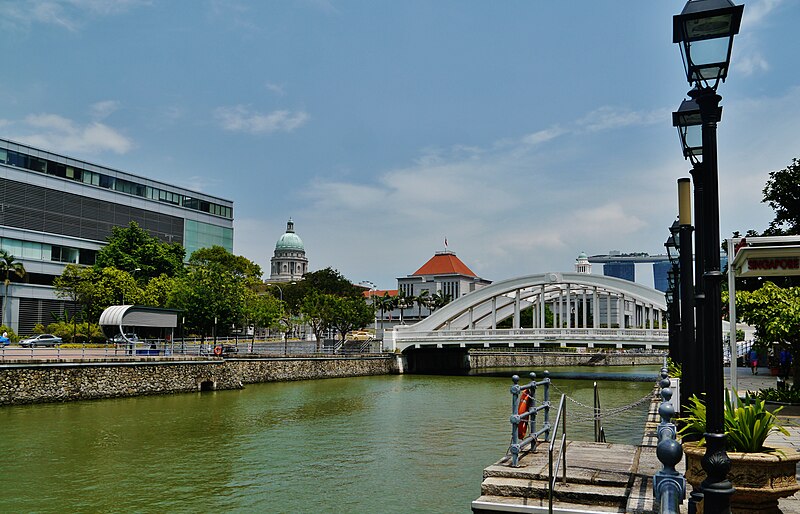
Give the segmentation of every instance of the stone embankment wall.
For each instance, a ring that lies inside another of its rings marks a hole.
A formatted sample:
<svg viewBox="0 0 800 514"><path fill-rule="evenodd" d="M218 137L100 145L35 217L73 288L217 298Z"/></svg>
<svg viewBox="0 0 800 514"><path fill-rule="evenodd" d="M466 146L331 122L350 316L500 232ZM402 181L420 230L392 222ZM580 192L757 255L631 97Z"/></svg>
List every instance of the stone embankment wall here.
<svg viewBox="0 0 800 514"><path fill-rule="evenodd" d="M469 351L468 360L470 369L475 369L505 367L511 368L573 366L621 366L663 364L664 356L660 354L618 353L605 353L601 352L593 353L519 352L505 352Z"/></svg>
<svg viewBox="0 0 800 514"><path fill-rule="evenodd" d="M242 388L245 383L344 377L395 373L398 369L394 355L374 357L283 358L178 361L171 360L145 359L125 362L89 361L66 362L62 361L6 363L0 366L0 405L54 402L186 392L205 390Z"/></svg>

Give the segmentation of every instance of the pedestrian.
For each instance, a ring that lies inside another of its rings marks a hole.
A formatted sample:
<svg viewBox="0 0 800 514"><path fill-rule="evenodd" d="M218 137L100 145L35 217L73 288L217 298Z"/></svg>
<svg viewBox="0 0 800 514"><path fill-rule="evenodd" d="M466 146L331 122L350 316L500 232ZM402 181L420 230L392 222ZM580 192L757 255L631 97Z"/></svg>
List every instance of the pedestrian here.
<svg viewBox="0 0 800 514"><path fill-rule="evenodd" d="M751 366L751 374L758 374L757 368L758 366L758 354L755 349L751 349L748 355L748 360Z"/></svg>
<svg viewBox="0 0 800 514"><path fill-rule="evenodd" d="M791 368L792 358L791 354L789 350L784 348L780 351L779 358L780 371L782 378L783 376L784 381L788 378Z"/></svg>

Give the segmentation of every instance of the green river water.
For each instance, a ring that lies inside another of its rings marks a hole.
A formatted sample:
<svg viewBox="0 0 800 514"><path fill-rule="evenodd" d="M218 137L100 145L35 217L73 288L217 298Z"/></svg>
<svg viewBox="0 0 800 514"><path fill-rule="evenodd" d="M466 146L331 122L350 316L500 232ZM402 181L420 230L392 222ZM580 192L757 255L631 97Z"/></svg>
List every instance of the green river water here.
<svg viewBox="0 0 800 514"><path fill-rule="evenodd" d="M249 385L243 390L0 408L0 512L307 512L468 513L471 501L479 496L483 468L503 457L510 441L510 371L503 370L503 376L383 376ZM632 403L653 391L657 368L608 368L618 377L632 374L653 376L651 381L600 381L604 410ZM605 422L608 441L637 444L642 438L647 402ZM592 379L563 379L556 374L553 384L582 403L592 404ZM589 421L569 424L569 439L591 440L593 427ZM585 413L577 404L568 401L569 419Z"/></svg>

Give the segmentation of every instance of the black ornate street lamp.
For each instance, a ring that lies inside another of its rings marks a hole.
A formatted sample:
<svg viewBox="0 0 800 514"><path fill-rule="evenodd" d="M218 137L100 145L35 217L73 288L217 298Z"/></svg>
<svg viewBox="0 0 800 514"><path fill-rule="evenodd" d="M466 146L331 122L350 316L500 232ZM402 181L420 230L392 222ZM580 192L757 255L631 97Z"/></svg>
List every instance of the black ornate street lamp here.
<svg viewBox="0 0 800 514"><path fill-rule="evenodd" d="M669 319L669 328L668 332L669 348L669 356L671 360L677 363L681 363L683 359L680 346L680 338L682 322L680 315L679 305L679 290L677 263L677 251L674 237L671 234L664 244L671 265L667 272L667 277L668 287L665 293L667 302L667 311Z"/></svg>
<svg viewBox="0 0 800 514"><path fill-rule="evenodd" d="M687 81L696 87L688 93L699 107L702 132L702 153L704 184L702 203L703 218L702 240L698 239L698 245L704 265L703 345L706 358L705 375L705 387L707 406L706 435L707 448L702 464L708 478L702 483L705 512L730 513L730 497L734 491L731 482L726 477L731 463L725 451L724 416L724 397L720 284L722 277L720 270L719 198L716 129L720 116L720 97L716 92L719 83L727 78L733 41L741 25L743 6L736 6L729 0L688 0L681 14L673 17L673 43L680 43ZM696 125L687 123L686 128ZM690 141L682 136L682 141Z"/></svg>

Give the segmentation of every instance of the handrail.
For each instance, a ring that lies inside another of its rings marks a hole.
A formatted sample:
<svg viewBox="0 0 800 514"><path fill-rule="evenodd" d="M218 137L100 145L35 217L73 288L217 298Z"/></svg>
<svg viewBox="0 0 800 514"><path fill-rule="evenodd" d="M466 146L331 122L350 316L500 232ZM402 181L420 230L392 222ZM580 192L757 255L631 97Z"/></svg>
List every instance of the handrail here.
<svg viewBox="0 0 800 514"><path fill-rule="evenodd" d="M509 450L511 454L512 466L518 467L519 456L525 447L530 446L530 450L534 450L541 434L545 436L545 441L549 441L550 434L549 413L550 408L549 393L550 384L549 371L543 371L544 380L537 382L535 373L530 373L531 382L526 385L519 385L520 376L512 375L513 384L510 389L512 396L512 413L510 418L512 434ZM520 413L520 394L527 394L527 407L525 412ZM536 424L537 413L544 410L544 418L542 428L537 431ZM536 388L543 385L543 399L537 406ZM528 424L520 435L519 426L522 422Z"/></svg>
<svg viewBox="0 0 800 514"><path fill-rule="evenodd" d="M565 403L566 394L562 393L554 425L554 433L549 445L548 466L549 473L548 484L548 505L549 513L553 514L553 499L555 486L560 465L563 460L563 472L562 483L566 484L567 461L566 460L566 439L567 435L566 424L566 401ZM556 437L560 419L562 423L562 434L558 456L555 463L555 471L554 464L553 454Z"/></svg>

